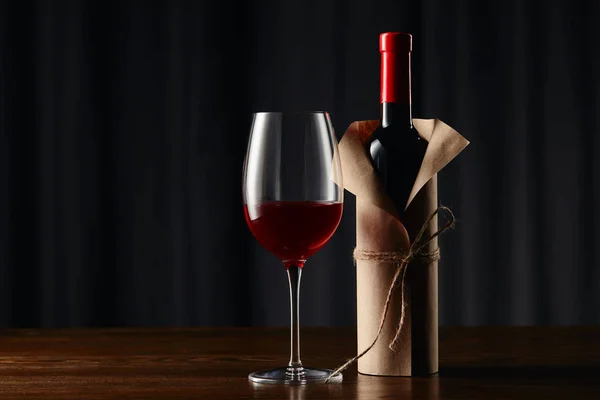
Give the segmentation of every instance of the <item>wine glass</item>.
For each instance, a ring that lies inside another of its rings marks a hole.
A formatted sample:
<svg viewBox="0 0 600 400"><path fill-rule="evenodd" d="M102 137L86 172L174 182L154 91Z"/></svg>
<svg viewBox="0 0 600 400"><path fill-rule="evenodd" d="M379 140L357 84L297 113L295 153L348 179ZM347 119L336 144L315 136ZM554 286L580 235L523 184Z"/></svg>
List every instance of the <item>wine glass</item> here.
<svg viewBox="0 0 600 400"><path fill-rule="evenodd" d="M250 230L261 245L281 260L287 271L290 293L291 329L291 352L289 364L285 367L251 373L248 380L257 383L301 384L323 382L330 376L332 370L304 367L300 358L299 323L299 294L301 275L306 260L325 245L338 227L343 212L343 190L341 168L334 131L328 112L306 112L298 113L260 112L254 113L243 173L243 196L245 217ZM328 382L340 382L343 376L337 373Z"/></svg>

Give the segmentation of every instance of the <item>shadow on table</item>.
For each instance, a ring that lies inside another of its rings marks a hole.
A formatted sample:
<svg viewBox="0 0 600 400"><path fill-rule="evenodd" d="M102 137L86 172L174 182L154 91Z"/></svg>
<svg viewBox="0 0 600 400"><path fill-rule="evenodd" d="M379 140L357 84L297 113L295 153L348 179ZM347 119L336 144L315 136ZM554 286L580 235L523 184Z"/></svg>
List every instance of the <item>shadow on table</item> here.
<svg viewBox="0 0 600 400"><path fill-rule="evenodd" d="M451 378L478 379L504 379L549 380L557 381L561 380L586 379L600 379L600 365L576 366L558 366L540 365L538 366L449 366L441 368L439 373L439 377L444 379Z"/></svg>
<svg viewBox="0 0 600 400"><path fill-rule="evenodd" d="M302 386L249 384L253 389L253 399L301 400L333 398L348 400L394 399L399 398L406 400L416 399L423 400L439 400L439 378L433 377L418 379L414 379L403 377L376 377L359 375L355 379L350 379L344 383L315 384Z"/></svg>

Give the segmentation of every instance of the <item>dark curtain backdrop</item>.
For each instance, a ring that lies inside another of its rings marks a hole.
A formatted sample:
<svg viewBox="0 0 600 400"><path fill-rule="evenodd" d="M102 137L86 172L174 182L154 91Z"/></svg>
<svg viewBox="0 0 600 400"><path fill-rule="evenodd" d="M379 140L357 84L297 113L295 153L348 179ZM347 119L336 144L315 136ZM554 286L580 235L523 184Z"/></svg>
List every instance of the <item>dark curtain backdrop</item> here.
<svg viewBox="0 0 600 400"><path fill-rule="evenodd" d="M443 259L440 266L440 321L444 324L600 324L600 155L599 1L492 1L471 0L381 1L361 0L281 1L171 1L167 2L53 1L2 1L0 29L0 325L9 327L131 325L284 325L288 323L287 281L280 263L257 244L245 225L241 205L241 169L253 110L322 109L330 111L339 138L352 120L378 118L379 32L401 29L414 33L413 74L414 116L441 118L472 141L472 145L440 174L440 202L453 208L459 219L456 230L442 238ZM303 279L301 319L305 325L350 325L355 323L355 272L351 258L354 241L354 198L347 194L343 222L330 244L308 262Z"/></svg>

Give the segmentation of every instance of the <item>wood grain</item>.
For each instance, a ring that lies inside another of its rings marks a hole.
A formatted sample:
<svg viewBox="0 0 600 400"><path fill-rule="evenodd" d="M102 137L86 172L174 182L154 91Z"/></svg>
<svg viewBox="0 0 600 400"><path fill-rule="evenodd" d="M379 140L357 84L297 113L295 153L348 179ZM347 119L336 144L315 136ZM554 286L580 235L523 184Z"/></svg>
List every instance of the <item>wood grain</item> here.
<svg viewBox="0 0 600 400"><path fill-rule="evenodd" d="M440 332L440 373L430 377L418 378L375 377L358 375L354 367L344 373L344 383L297 387L261 385L256 387L248 382L247 375L251 371L286 365L289 335L287 329L237 328L233 329L106 329L48 330L7 330L0 332L0 398L5 399L121 399L126 398L155 399L311 399L332 398L355 399L571 399L600 398L600 327L441 327ZM303 360L305 365L333 368L351 356L355 350L355 330L350 328L307 328L302 331Z"/></svg>

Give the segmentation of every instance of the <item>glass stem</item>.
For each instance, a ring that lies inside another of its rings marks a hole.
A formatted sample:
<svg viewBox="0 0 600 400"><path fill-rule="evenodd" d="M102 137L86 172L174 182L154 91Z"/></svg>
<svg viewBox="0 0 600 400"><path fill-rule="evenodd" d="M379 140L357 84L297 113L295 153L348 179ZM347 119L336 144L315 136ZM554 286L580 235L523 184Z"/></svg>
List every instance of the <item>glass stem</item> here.
<svg viewBox="0 0 600 400"><path fill-rule="evenodd" d="M296 264L287 266L287 272L289 284L290 294L291 329L291 347L289 367L296 369L302 368L302 363L300 357L299 319L299 303L300 285L302 270L301 266Z"/></svg>

